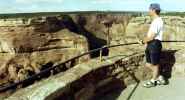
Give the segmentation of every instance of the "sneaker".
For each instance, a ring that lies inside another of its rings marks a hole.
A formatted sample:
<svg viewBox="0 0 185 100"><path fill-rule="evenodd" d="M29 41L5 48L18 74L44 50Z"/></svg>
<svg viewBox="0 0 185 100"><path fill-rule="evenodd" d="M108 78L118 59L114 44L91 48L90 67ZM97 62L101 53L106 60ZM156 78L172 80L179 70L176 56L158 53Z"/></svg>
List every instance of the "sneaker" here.
<svg viewBox="0 0 185 100"><path fill-rule="evenodd" d="M157 85L157 81L153 81L151 80L147 82L142 85L147 88L155 87Z"/></svg>
<svg viewBox="0 0 185 100"><path fill-rule="evenodd" d="M167 82L164 78L163 76L159 76L157 80L157 85L166 85L167 83Z"/></svg>

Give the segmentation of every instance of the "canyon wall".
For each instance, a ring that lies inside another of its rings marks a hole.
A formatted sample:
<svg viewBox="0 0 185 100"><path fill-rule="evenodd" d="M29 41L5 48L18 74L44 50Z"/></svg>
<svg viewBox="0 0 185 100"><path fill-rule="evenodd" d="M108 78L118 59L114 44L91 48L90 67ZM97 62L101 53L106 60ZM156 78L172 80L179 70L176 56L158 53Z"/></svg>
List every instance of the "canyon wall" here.
<svg viewBox="0 0 185 100"><path fill-rule="evenodd" d="M136 37L142 38L147 31L151 22L151 18L147 16L143 16L132 14L103 14L66 14L54 16L47 16L28 18L18 18L0 19L0 75L1 83L5 83L8 81L13 81L13 82L21 80L33 74L38 72L43 69L43 65L52 64L50 65L57 64L70 58L78 55L88 51L94 49L101 47L109 43L114 44L132 42L136 42ZM175 16L162 16L165 25L164 36L164 40L185 40L184 30L185 22L185 17ZM88 60L91 57L96 57L100 54L97 51L97 53L86 56L80 59L75 64ZM184 46L184 43L168 43L164 45L164 49L167 47L172 48L178 44L178 46Z"/></svg>

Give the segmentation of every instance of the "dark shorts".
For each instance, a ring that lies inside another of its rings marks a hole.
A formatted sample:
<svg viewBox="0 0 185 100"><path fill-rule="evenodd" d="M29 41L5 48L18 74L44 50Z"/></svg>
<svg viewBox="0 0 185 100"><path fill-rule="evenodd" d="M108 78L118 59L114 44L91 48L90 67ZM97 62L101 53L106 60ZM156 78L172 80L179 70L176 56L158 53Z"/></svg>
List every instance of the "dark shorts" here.
<svg viewBox="0 0 185 100"><path fill-rule="evenodd" d="M147 43L148 44L145 51L146 58L146 62L151 64L156 65L160 63L160 57L162 46L161 41L157 40L153 40Z"/></svg>

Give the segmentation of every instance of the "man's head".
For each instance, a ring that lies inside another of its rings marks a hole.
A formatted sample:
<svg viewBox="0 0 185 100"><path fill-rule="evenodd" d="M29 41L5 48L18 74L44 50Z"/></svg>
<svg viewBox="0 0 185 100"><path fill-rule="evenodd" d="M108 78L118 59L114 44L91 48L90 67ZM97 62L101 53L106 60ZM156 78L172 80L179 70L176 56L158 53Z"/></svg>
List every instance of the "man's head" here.
<svg viewBox="0 0 185 100"><path fill-rule="evenodd" d="M153 3L151 4L150 5L149 10L149 14L150 16L159 15L161 10L160 5L157 3Z"/></svg>

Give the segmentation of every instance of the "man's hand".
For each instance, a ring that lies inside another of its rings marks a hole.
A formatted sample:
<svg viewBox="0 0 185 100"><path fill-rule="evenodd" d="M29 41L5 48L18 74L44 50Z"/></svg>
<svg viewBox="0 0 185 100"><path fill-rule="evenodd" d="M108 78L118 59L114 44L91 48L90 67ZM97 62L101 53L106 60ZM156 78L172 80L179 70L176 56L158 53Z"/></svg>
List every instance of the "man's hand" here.
<svg viewBox="0 0 185 100"><path fill-rule="evenodd" d="M144 41L143 40L138 37L140 36L136 36L136 39L138 43L142 45L143 43L144 45Z"/></svg>
<svg viewBox="0 0 185 100"><path fill-rule="evenodd" d="M138 40L137 42L142 45L144 44L143 40Z"/></svg>

